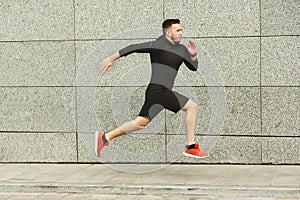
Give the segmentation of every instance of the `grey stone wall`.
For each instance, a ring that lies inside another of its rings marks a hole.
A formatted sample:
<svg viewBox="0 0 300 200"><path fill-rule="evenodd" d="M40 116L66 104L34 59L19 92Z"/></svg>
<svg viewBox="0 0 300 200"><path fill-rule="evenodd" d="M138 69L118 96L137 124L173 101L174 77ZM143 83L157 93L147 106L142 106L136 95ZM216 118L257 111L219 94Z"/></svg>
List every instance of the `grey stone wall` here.
<svg viewBox="0 0 300 200"><path fill-rule="evenodd" d="M130 85L121 87L116 83L126 71L141 63L149 64L148 55L131 55L116 62L112 70L104 75L100 82L88 87L81 87L75 83L81 65L88 56L106 42L107 55L130 43L153 38L125 35L117 40L111 40L112 36L128 31L150 27L160 28L162 21L167 18L180 18L184 30L184 36L192 38L197 44L209 54L224 81L224 85L207 85L202 77L182 68L179 73L187 75L190 81L188 87L177 84L175 88L184 94L190 89L194 91L199 107L199 116L196 139L205 147L205 139L217 142L210 151L210 157L203 160L196 160L180 156L185 140L184 132L177 131L183 124L183 113L174 114L168 111L162 112L146 129L115 140L102 154L113 152L111 162L186 163L300 164L300 2L296 0L237 0L233 1L219 0L215 1L203 0L152 0L148 1L138 0L117 1L101 0L42 0L0 0L0 162L104 162L91 155L93 149L92 132L101 126L102 131L108 131L122 123L113 117L111 102L111 92L120 91L118 98L121 98L133 88L136 94L130 98L130 117L136 116L143 101L145 85ZM209 89L224 88L226 99L226 115L223 128L216 136L208 132L211 111ZM82 129L82 117L77 96L81 90L94 89L96 102L95 113L99 122L85 130ZM145 78L149 77L146 72Z"/></svg>

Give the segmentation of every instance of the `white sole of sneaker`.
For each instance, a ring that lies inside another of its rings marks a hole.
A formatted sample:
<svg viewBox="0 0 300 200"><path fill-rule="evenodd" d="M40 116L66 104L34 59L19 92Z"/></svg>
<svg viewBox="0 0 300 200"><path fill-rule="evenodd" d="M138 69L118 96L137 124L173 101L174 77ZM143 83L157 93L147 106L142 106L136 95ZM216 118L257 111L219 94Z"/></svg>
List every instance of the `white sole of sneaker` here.
<svg viewBox="0 0 300 200"><path fill-rule="evenodd" d="M201 157L190 154L189 154L185 152L183 152L183 155L189 157L196 158L200 159L208 157L209 155Z"/></svg>
<svg viewBox="0 0 300 200"><path fill-rule="evenodd" d="M95 133L95 155L98 156L97 150L98 146L98 136L99 132L97 130Z"/></svg>

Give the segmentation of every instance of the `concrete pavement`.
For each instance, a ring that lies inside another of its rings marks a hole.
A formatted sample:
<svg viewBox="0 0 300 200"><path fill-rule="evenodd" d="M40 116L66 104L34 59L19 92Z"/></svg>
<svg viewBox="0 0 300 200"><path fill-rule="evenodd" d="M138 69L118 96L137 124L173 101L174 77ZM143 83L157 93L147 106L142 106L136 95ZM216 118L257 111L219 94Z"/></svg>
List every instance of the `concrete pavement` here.
<svg viewBox="0 0 300 200"><path fill-rule="evenodd" d="M123 165L119 169L119 165L85 164L0 164L0 195L1 199L13 199L23 194L28 196L35 195L35 199L40 199L40 196L48 194L60 195L64 198L71 198L71 194L76 198L74 195L90 195L91 199L124 199L129 199L133 194L135 198L140 195L139 199L168 199L168 196L174 196L170 199L185 199L189 196L193 199L209 199L217 198L228 199L233 198L235 199L245 197L249 198L274 199L300 199L300 165L285 165L281 166L277 165L167 165L162 167L158 165L132 164ZM97 198L97 196L105 195L105 198ZM142 171L139 169L144 169L142 173L136 173ZM146 173L148 168L152 170Z"/></svg>
<svg viewBox="0 0 300 200"><path fill-rule="evenodd" d="M68 200L298 200L296 199L287 198L265 197L245 197L247 196L238 197L230 196L232 197L224 196L206 196L184 195L125 195L121 194L117 195L103 194L85 194L63 193L20 193L16 194L10 193L0 193L0 199L9 200L37 200L57 200L61 199Z"/></svg>

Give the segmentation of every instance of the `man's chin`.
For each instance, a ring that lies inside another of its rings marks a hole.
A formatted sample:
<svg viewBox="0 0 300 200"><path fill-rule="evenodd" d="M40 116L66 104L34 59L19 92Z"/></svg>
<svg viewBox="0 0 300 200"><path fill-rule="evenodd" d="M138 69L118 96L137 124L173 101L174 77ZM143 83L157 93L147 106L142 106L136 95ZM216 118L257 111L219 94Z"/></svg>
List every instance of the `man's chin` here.
<svg viewBox="0 0 300 200"><path fill-rule="evenodd" d="M181 39L177 40L176 39L175 43L178 44L181 42Z"/></svg>

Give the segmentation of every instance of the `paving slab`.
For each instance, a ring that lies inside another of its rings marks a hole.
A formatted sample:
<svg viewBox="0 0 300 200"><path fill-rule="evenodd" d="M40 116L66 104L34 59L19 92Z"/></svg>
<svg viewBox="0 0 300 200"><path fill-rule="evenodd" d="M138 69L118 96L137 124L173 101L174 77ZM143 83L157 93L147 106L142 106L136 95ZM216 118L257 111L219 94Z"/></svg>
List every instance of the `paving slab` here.
<svg viewBox="0 0 300 200"><path fill-rule="evenodd" d="M67 194L74 193L84 195L90 194L113 195L159 195L157 196L172 195L208 196L241 197L245 196L252 197L263 197L300 199L300 165L220 165L196 164L192 165L178 164L165 165L164 169L157 165L157 170L153 170L156 165L143 164L139 165L128 165L126 172L120 170L116 170L116 164L112 165L105 164L5 164L0 167L2 176L6 179L0 178L0 193L15 193L34 194L38 193L45 194L50 193ZM142 168L152 170L148 172L135 171ZM5 175L9 173L9 177Z"/></svg>

